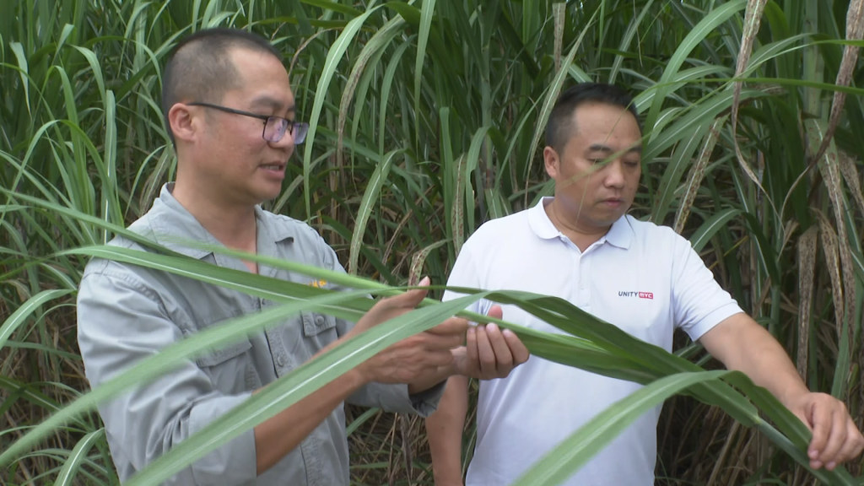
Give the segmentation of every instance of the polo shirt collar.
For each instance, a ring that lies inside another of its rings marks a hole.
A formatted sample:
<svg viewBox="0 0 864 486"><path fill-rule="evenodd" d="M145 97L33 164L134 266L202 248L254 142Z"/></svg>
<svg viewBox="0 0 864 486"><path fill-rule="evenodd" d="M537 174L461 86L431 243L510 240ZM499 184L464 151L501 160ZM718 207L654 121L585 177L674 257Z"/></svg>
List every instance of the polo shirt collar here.
<svg viewBox="0 0 864 486"><path fill-rule="evenodd" d="M551 239L556 238L562 234L559 231L550 220L545 210L545 206L552 202L553 197L543 197L536 205L528 210L528 218L530 227L539 238L544 239Z"/></svg>
<svg viewBox="0 0 864 486"><path fill-rule="evenodd" d="M634 231L630 222L628 215L625 214L616 221L604 237L609 244L622 249L629 249L632 240L634 236Z"/></svg>
<svg viewBox="0 0 864 486"><path fill-rule="evenodd" d="M556 238L562 235L549 218L544 207L553 201L554 197L543 197L536 205L528 210L528 218L529 224L533 232L541 239L551 239ZM628 219L628 215L624 215L612 225L610 229L596 244L610 243L613 246L625 249L629 249L633 236L633 229Z"/></svg>

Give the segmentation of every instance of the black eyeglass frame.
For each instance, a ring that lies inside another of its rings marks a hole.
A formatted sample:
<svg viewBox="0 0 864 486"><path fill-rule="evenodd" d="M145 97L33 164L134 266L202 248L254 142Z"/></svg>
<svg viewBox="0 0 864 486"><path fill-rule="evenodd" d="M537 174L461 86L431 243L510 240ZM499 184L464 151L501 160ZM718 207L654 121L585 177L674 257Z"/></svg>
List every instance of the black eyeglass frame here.
<svg viewBox="0 0 864 486"><path fill-rule="evenodd" d="M193 106L200 106L215 109L226 113L240 115L255 118L264 121L264 126L262 132L262 138L266 141L273 143L277 143L283 139L286 133L290 133L294 140L294 145L300 145L305 141L305 137L308 131L308 124L273 115L264 115L248 112L206 102L190 102L186 105ZM281 132L279 137L266 138L267 127L271 120L275 120L280 123L279 127L285 128L277 128L276 134Z"/></svg>

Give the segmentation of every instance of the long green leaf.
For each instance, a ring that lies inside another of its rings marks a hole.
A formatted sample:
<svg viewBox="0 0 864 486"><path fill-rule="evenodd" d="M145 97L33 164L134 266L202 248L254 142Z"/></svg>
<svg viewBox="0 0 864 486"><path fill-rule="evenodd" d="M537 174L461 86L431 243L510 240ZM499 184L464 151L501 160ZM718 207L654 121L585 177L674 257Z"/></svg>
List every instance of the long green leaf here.
<svg viewBox="0 0 864 486"><path fill-rule="evenodd" d="M4 347L9 338L19 326L23 323L46 302L71 294L72 290L67 289L44 290L29 299L10 316L4 322L0 329L0 350Z"/></svg>
<svg viewBox="0 0 864 486"><path fill-rule="evenodd" d="M309 123L309 129L304 147L303 164L303 183L305 203L306 217L311 218L311 192L309 183L311 163L315 137L330 82L334 75L339 61L347 49L351 42L366 20L378 7L368 10L363 14L351 20L329 50L318 84Z"/></svg>
<svg viewBox="0 0 864 486"><path fill-rule="evenodd" d="M88 452L95 446L97 441L103 440L105 436L105 429L100 429L89 433L76 444L63 466L54 483L55 486L64 486L76 484L76 474L81 466L87 459Z"/></svg>
<svg viewBox="0 0 864 486"><path fill-rule="evenodd" d="M722 4L706 15L702 19L694 28L690 30L668 62L662 76L655 87L656 93L646 118L645 125L650 134L648 140L653 140L659 133L654 130L663 102L671 91L669 84L694 48L700 43L720 25L746 7L746 0L734 0Z"/></svg>
<svg viewBox="0 0 864 486"><path fill-rule="evenodd" d="M207 453L249 429L274 416L391 345L418 332L431 328L480 298L482 294L476 294L445 303L416 310L385 322L337 346L303 365L271 384L178 445L137 474L128 482L129 486L157 484L167 479Z"/></svg>
<svg viewBox="0 0 864 486"><path fill-rule="evenodd" d="M348 269L349 273L356 274L360 248L363 243L363 236L366 231L366 226L369 218L378 199L382 188L389 174L390 168L396 156L401 151L392 151L385 156L382 161L376 168L369 181L359 207L350 246Z"/></svg>
<svg viewBox="0 0 864 486"><path fill-rule="evenodd" d="M647 412L653 410L671 396L697 383L703 383L717 380L731 372L725 371L704 371L675 374L659 379L618 401L594 417L536 463L513 484L521 486L554 486L562 483L638 418Z"/></svg>
<svg viewBox="0 0 864 486"><path fill-rule="evenodd" d="M741 211L737 209L728 209L714 214L699 227L695 233L691 236L690 240L693 247L696 252L700 252L712 237L724 226L735 217L739 215Z"/></svg>
<svg viewBox="0 0 864 486"><path fill-rule="evenodd" d="M123 391L172 369L178 364L207 350L220 347L236 341L239 336L260 330L267 326L282 322L289 316L317 305L328 305L331 309L340 302L352 299L365 299L362 291L333 293L312 298L307 301L299 301L275 307L254 315L234 320L226 321L226 325L209 328L171 346L156 355L141 361L117 376L103 383L96 389L80 397L70 404L30 431L6 450L0 453L0 466L5 465L63 424L81 414L94 409L97 404Z"/></svg>

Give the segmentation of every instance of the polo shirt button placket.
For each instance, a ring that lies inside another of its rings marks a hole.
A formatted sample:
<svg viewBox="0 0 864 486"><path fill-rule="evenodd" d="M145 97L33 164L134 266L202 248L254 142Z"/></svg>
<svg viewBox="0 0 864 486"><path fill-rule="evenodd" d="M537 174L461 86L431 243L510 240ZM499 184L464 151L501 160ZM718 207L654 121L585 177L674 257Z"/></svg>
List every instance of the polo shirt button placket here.
<svg viewBox="0 0 864 486"><path fill-rule="evenodd" d="M573 243L571 243L570 253L572 269L568 284L570 289L568 299L571 303L577 306L582 306L583 283L584 279L582 258L583 254L579 248Z"/></svg>
<svg viewBox="0 0 864 486"><path fill-rule="evenodd" d="M584 254L580 269L579 296L579 305L582 309L588 311L591 307L591 297L589 287L589 276L591 273L591 264L590 262L591 258L584 258Z"/></svg>

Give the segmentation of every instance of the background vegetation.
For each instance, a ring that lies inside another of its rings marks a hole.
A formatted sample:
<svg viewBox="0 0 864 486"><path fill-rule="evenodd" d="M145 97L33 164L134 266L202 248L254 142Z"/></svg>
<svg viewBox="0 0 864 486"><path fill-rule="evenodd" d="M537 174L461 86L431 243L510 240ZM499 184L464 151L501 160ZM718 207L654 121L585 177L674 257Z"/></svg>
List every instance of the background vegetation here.
<svg viewBox="0 0 864 486"><path fill-rule="evenodd" d="M844 399L860 427L864 412L861 341L863 268L860 227L864 209L860 170L864 153L861 66L857 54L864 28L861 0L710 1L595 0L560 3L541 1L424 0L415 2L227 1L16 0L0 3L0 404L0 452L87 389L75 337L74 293L87 257L78 249L99 244L147 210L162 183L172 179L174 159L159 111L160 67L176 38L208 26L249 28L271 39L286 56L301 118L309 120L314 130L291 164L283 196L268 208L310 222L333 245L349 272L397 287L424 273L442 284L463 240L483 221L521 210L551 191L539 159L545 118L561 87L583 80L615 82L636 92L646 134L642 185L633 214L672 226L690 239L725 287L784 344L810 387ZM744 427L717 408L683 396L667 402L659 427L658 484L812 484L814 478L752 428ZM0 470L2 484L116 483L98 415L85 413L66 423ZM418 419L351 409L352 477L357 484L432 484L425 439ZM702 350L679 337L679 356L714 368ZM861 461L848 467L853 477L864 474Z"/></svg>

